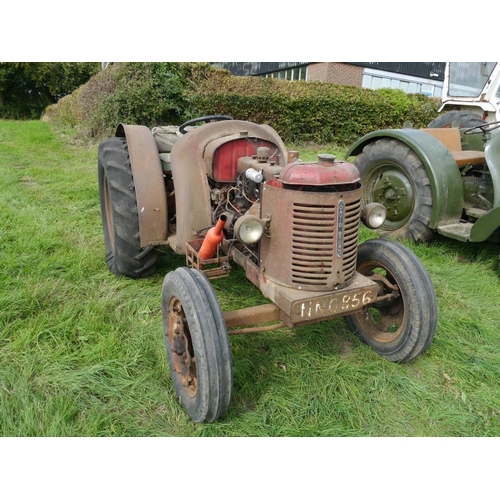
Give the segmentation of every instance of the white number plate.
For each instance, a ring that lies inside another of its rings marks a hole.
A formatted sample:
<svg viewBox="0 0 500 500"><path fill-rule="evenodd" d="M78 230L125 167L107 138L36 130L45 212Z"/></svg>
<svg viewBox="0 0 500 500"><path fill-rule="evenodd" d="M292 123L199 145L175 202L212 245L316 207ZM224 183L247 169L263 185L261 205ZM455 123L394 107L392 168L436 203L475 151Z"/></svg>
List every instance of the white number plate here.
<svg viewBox="0 0 500 500"><path fill-rule="evenodd" d="M364 288L350 291L341 291L331 294L320 296L312 299L294 302L292 309L292 322L298 323L316 320L323 317L332 317L338 315L348 314L369 304L376 296L376 292L372 289Z"/></svg>

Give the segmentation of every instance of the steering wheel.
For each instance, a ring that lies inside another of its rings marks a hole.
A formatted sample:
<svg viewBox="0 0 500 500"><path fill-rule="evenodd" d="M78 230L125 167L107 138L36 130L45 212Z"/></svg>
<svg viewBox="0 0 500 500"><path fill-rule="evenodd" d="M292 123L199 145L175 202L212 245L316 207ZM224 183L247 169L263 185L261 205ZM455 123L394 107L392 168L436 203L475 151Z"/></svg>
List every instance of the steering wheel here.
<svg viewBox="0 0 500 500"><path fill-rule="evenodd" d="M200 122L220 121L225 120L232 120L233 118L229 116L223 115L210 115L208 116L200 117L189 120L183 123L179 128L179 131L182 135L187 133L186 127L193 125Z"/></svg>
<svg viewBox="0 0 500 500"><path fill-rule="evenodd" d="M464 135L484 134L488 133L500 127L500 121L496 121L498 122L493 122L487 123L470 128L464 131Z"/></svg>

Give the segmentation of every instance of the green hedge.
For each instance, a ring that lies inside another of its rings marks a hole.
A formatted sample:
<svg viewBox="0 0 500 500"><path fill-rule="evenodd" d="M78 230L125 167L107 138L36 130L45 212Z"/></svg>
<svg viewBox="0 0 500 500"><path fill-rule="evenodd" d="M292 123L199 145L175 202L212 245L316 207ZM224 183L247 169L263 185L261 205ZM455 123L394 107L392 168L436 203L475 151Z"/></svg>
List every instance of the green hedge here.
<svg viewBox="0 0 500 500"><path fill-rule="evenodd" d="M383 128L401 128L406 121L411 121L415 127L424 127L437 116L438 102L421 94L407 94L402 91L391 89L370 90L353 86L316 82L294 82L283 80L232 76L226 71L213 68L206 63L124 63L112 65L97 75L71 95L60 100L58 104L47 109L46 118L62 125L75 127L81 135L97 138L112 135L118 123L141 124L151 127L164 124L179 124L193 117L214 114L226 114L238 119L267 124L275 128L285 142L332 142L339 145L347 145L368 132Z"/></svg>
<svg viewBox="0 0 500 500"><path fill-rule="evenodd" d="M437 116L438 102L420 94L408 94L400 90L388 89L371 90L348 85L343 85L320 82L294 82L283 80L248 77L234 77L226 75L215 75L202 82L192 100L200 114L217 113L229 114L236 119L246 119L260 123L266 123L274 127L286 142L309 141L320 142L334 142L338 144L349 144L369 131L385 128L401 128L406 121L411 121L415 127L424 127Z"/></svg>
<svg viewBox="0 0 500 500"><path fill-rule="evenodd" d="M72 126L80 136L100 139L114 134L117 124L122 123L145 125L151 127L162 124L179 124L185 121L183 117L189 115L191 94L197 80L206 78L205 73L212 69L206 64L154 63L115 63L90 79L88 83L79 88L71 95L63 98L57 104L46 108L45 119L63 127Z"/></svg>

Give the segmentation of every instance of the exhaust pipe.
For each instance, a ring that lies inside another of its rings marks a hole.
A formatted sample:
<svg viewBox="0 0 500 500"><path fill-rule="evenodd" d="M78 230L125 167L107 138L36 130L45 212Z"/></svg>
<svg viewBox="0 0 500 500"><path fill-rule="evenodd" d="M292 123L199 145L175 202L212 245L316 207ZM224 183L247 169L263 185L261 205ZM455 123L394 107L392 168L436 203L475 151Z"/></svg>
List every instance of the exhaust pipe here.
<svg viewBox="0 0 500 500"><path fill-rule="evenodd" d="M223 228L227 219L227 215L221 215L215 226L210 229L209 230L202 244L198 253L199 258L203 260L207 260L211 258L215 253L219 244L223 239Z"/></svg>

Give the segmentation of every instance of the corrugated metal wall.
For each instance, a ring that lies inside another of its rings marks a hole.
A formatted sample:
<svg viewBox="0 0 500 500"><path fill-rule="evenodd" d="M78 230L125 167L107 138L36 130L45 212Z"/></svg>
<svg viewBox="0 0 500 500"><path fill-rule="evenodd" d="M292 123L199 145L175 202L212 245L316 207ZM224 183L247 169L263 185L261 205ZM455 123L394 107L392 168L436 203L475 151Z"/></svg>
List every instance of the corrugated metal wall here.
<svg viewBox="0 0 500 500"><path fill-rule="evenodd" d="M257 76L281 70L291 69L296 67L305 66L309 64L308 62L213 62L212 65L216 67L226 69L236 76Z"/></svg>
<svg viewBox="0 0 500 500"><path fill-rule="evenodd" d="M441 81L444 81L445 62L350 62L349 64L396 73Z"/></svg>

